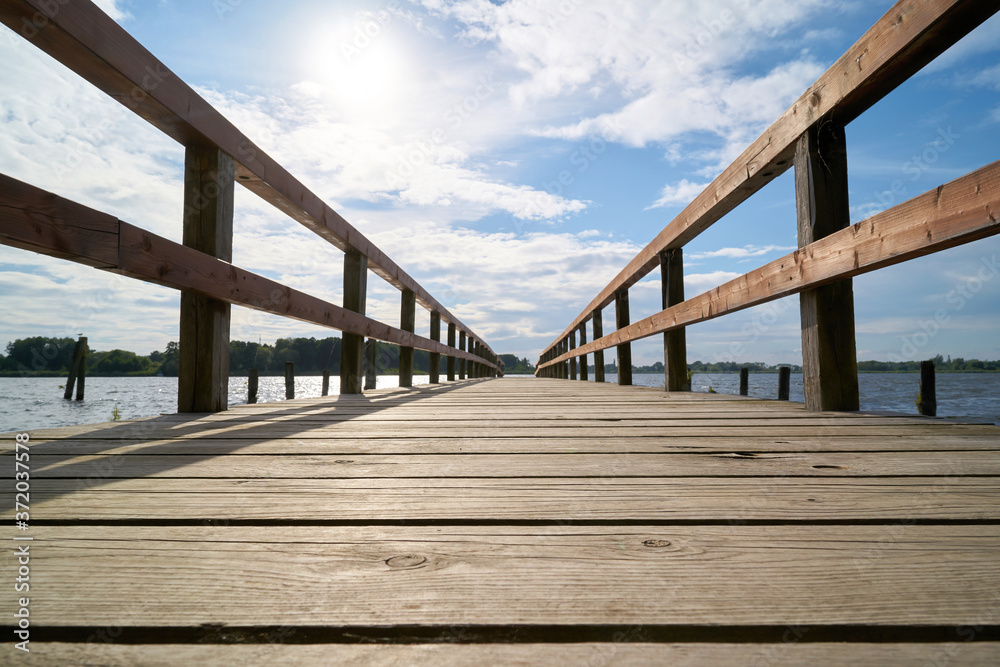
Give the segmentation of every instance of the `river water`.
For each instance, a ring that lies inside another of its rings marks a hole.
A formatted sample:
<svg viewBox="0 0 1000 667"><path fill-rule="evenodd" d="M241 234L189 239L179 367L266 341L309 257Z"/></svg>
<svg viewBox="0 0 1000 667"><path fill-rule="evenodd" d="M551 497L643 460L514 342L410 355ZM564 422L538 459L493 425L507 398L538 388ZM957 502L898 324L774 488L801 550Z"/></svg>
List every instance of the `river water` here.
<svg viewBox="0 0 1000 667"><path fill-rule="evenodd" d="M157 377L107 378L89 377L86 381L86 401L80 402L62 400L64 378L0 378L0 433L110 421L116 407L124 420L176 412L177 379ZM943 373L937 375L938 415L944 417L961 417L1000 423L1000 373ZM861 407L867 411L886 411L916 415L915 399L919 389L919 374L897 373L865 373L860 375ZM738 394L739 378L738 374L694 374L692 382L693 391L707 392L710 388L721 394ZM778 374L750 374L750 395L761 398L776 398ZM284 400L284 377L260 377L259 402L271 402ZM317 377L298 377L296 381L296 397L303 398L321 396L321 378ZM246 377L230 378L229 405L246 403ZM663 375L636 374L633 379L634 385L663 387ZM803 401L801 374L791 374L791 400ZM380 376L377 388L398 387L398 376ZM414 376L414 384L427 384L429 376ZM331 392L335 393L339 387L339 378L331 377ZM617 382L616 376L608 375L607 382Z"/></svg>

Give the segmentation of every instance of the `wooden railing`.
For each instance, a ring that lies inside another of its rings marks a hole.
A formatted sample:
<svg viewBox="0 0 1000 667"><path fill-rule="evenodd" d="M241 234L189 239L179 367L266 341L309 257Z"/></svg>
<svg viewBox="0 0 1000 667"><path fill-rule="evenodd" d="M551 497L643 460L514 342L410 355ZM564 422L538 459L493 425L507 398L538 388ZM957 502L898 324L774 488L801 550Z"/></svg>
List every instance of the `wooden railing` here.
<svg viewBox="0 0 1000 667"><path fill-rule="evenodd" d="M181 290L179 412L211 412L227 408L230 305L235 304L343 331L340 392L361 393L365 337L400 345L400 386L412 386L413 349L430 351L431 383L439 382L440 357L446 355L448 380L502 375L503 364L491 348L361 233L265 153L90 0L6 0L0 4L0 21L185 147L183 246L133 225L6 176L0 176L0 242ZM334 305L231 264L235 183L244 186L344 252L344 305ZM397 328L364 316L369 269L401 291L401 324ZM414 334L416 303L431 312L431 339ZM448 344L440 343L442 321L448 324Z"/></svg>
<svg viewBox="0 0 1000 667"><path fill-rule="evenodd" d="M631 342L664 333L666 390L688 391L685 327L796 293L801 295L804 384L806 407L813 410L859 410L852 281L854 276L999 233L996 213L1000 207L1000 161L851 226L849 218L845 126L999 10L998 3L979 0L901 0L639 253L540 356L537 376L575 378L578 359L581 379L587 379L587 354L594 354L597 381L604 381L603 350L617 346L619 383L631 384ZM687 301L684 297L682 247L793 165L795 170L799 250ZM627 290L659 266L662 271L662 311L630 324ZM602 310L614 300L617 324L611 334L603 334ZM587 322L593 320L593 342L586 342Z"/></svg>

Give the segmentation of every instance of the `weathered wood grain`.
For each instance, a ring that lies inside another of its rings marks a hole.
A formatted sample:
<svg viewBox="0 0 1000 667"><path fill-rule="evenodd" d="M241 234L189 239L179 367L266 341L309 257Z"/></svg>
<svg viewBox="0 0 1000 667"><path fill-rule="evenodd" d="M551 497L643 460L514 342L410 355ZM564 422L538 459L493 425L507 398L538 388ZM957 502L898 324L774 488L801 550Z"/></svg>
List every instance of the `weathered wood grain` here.
<svg viewBox="0 0 1000 667"><path fill-rule="evenodd" d="M957 643L859 643L795 642L748 644L704 643L626 643L621 642L561 644L435 644L397 645L279 644L125 645L96 641L85 644L61 643L40 644L32 647L31 664L52 667L71 665L100 665L104 667L133 667L139 664L155 667L179 664L235 664L266 667L277 665L340 665L352 667L464 667L471 665L531 665L561 667L568 665L647 667L654 665L710 665L714 667L745 667L765 664L771 667L798 667L804 664L820 664L832 667L888 667L921 664L945 664L954 667L1000 663L1000 642ZM440 628L441 641L459 641L472 634L470 627L462 626ZM279 640L294 641L304 633L291 628L270 633ZM622 640L642 637L642 630L637 627L620 630ZM789 630L788 638L799 639L798 630ZM240 638L240 634L221 632L222 637Z"/></svg>
<svg viewBox="0 0 1000 667"><path fill-rule="evenodd" d="M875 453L768 453L728 452L713 454L668 453L588 454L579 453L486 455L477 451L459 454L357 454L346 460L338 455L297 454L285 452L279 455L232 455L226 456L137 453L108 456L71 456L35 455L32 459L33 479L62 478L90 478L100 474L112 478L375 478L525 478L538 476L583 478L668 477L758 477L765 476L797 477L1000 476L1000 451L903 452Z"/></svg>
<svg viewBox="0 0 1000 667"><path fill-rule="evenodd" d="M810 526L422 527L35 527L32 566L45 583L31 589L31 619L40 626L196 627L201 624L308 627L478 624L550 626L584 624L796 625L858 624L877 628L892 625L989 625L1000 609L1000 526L911 526L898 524L886 526ZM15 561L0 560L0 576L12 582ZM13 588L0 590L0 605L13 608ZM0 535L8 541L15 529L4 526Z"/></svg>
<svg viewBox="0 0 1000 667"><path fill-rule="evenodd" d="M229 520L330 522L335 521L444 521L481 522L544 521L548 522L639 521L703 522L776 521L814 522L899 521L1000 521L1000 479L993 477L911 477L847 478L841 477L617 478L611 465L603 478L466 479L442 477L427 479L280 479L156 478L127 480L107 479L96 469L92 478L33 480L31 491L33 521L188 521ZM0 480L0 492L11 495L13 479ZM0 518L12 525L13 505L0 511Z"/></svg>

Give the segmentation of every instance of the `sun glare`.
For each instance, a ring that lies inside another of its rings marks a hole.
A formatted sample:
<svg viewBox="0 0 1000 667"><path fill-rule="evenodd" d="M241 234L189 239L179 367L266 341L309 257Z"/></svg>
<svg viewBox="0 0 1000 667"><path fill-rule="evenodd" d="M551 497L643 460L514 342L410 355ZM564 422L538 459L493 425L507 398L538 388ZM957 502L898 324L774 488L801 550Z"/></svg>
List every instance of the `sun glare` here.
<svg viewBox="0 0 1000 667"><path fill-rule="evenodd" d="M376 113L391 106L405 80L403 73L406 61L398 45L393 42L390 35L379 33L372 35L357 33L348 38L343 34L344 39L317 39L316 48L309 49L309 68L311 78L325 87L343 110L352 113ZM344 31L332 31L327 35L342 33Z"/></svg>

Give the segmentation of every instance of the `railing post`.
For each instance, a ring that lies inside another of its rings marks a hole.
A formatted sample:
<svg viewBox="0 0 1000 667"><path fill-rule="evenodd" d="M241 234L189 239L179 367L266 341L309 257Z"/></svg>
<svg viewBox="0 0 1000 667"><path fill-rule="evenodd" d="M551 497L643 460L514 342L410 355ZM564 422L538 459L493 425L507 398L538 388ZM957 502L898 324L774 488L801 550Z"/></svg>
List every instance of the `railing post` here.
<svg viewBox="0 0 1000 667"><path fill-rule="evenodd" d="M325 397L329 396L330 376L330 369L324 369L322 379L321 397Z"/></svg>
<svg viewBox="0 0 1000 667"><path fill-rule="evenodd" d="M595 372L595 382L602 383L606 382L605 371L604 350L599 350L594 352ZM594 311L592 318L593 324L593 337L595 341L603 337L602 310L599 308Z"/></svg>
<svg viewBox="0 0 1000 667"><path fill-rule="evenodd" d="M577 360L575 357L570 359L569 368L570 380L577 380ZM571 352L576 349L576 332L575 330L569 334L569 348Z"/></svg>
<svg viewBox="0 0 1000 667"><path fill-rule="evenodd" d="M401 294L401 323L400 328L405 331L414 332L415 328L416 300L413 290L404 289ZM413 369L414 347L400 347L399 366L399 387L408 388L413 386Z"/></svg>
<svg viewBox="0 0 1000 667"><path fill-rule="evenodd" d="M632 370L631 343L625 343L617 346L618 384L625 386L632 385ZM627 288L616 292L616 329L620 330L630 325L629 304L629 296Z"/></svg>
<svg viewBox="0 0 1000 667"><path fill-rule="evenodd" d="M579 358L580 368L580 379L583 381L588 381L589 377L588 360L587 355L583 355ZM587 342L586 320L580 326L579 330L580 338L580 347L585 346Z"/></svg>
<svg viewBox="0 0 1000 667"><path fill-rule="evenodd" d="M182 290L180 304L178 413L225 411L228 407L230 303ZM235 166L234 159L214 146L206 148L187 147L185 154L183 245L228 262L232 261Z"/></svg>
<svg viewBox="0 0 1000 667"><path fill-rule="evenodd" d="M690 391L690 383L688 379L686 355L686 331L684 327L664 333L664 353L665 391L672 392ZM683 252L681 248L667 249L660 253L662 304L663 310L684 302Z"/></svg>
<svg viewBox="0 0 1000 667"><path fill-rule="evenodd" d="M343 295L343 308L357 313L365 314L366 306L368 259L357 250L348 250L344 256ZM362 394L362 382L364 371L364 336L345 332L342 336L340 380L340 394Z"/></svg>
<svg viewBox="0 0 1000 667"><path fill-rule="evenodd" d="M378 341L369 337L365 346L366 357L365 370L365 390L375 390L377 387L377 378L378 370L377 365L378 351L377 349Z"/></svg>
<svg viewBox="0 0 1000 667"><path fill-rule="evenodd" d="M744 367L740 371L740 387L739 392L741 396L748 396L749 390L749 369Z"/></svg>
<svg viewBox="0 0 1000 667"><path fill-rule="evenodd" d="M806 409L816 411L854 411L860 408L855 333L854 301L852 279L847 278L800 294L804 391ZM812 126L797 142L795 158L795 181L799 248L808 245L850 225L846 137L843 127L829 121Z"/></svg>
<svg viewBox="0 0 1000 667"><path fill-rule="evenodd" d="M429 371L431 384L440 384L440 363L441 355L437 352L431 352L429 356L430 360L430 366ZM441 334L441 313L433 310L430 317L430 338L436 342L440 342Z"/></svg>
<svg viewBox="0 0 1000 667"><path fill-rule="evenodd" d="M450 383L456 380L456 358L453 356L448 356L447 361L447 378ZM449 322L448 329L448 346L453 349L456 347L456 334L457 336L456 325L453 323Z"/></svg>
<svg viewBox="0 0 1000 667"><path fill-rule="evenodd" d="M467 361L463 358L458 359L459 373L459 380L466 380ZM459 334L459 342L458 349L461 353L466 351L466 333L462 330Z"/></svg>

